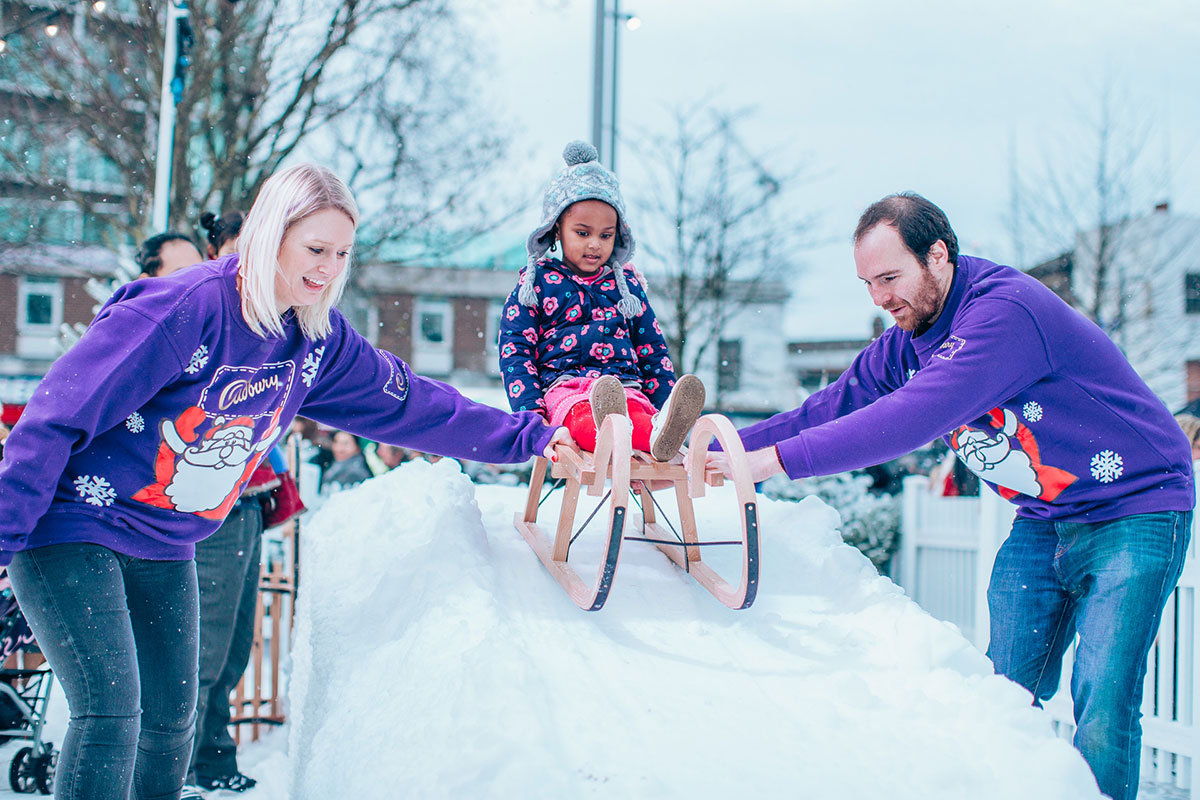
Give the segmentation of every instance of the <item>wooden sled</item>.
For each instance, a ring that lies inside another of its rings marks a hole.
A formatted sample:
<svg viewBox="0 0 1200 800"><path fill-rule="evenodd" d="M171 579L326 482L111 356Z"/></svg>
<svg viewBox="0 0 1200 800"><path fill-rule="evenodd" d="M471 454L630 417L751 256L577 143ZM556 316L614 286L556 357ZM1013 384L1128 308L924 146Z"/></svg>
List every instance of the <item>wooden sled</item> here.
<svg viewBox="0 0 1200 800"><path fill-rule="evenodd" d="M630 421L623 415L608 415L601 426L594 455L561 445L556 448L558 461L536 458L525 511L515 514L515 525L552 575L580 608L593 612L603 607L613 584L623 541L628 540L654 544L727 607L745 610L755 601L759 577L759 535L756 498L745 451L733 425L725 416L712 414L701 417L692 428L690 448L683 464L660 463L632 450ZM720 472L706 467L708 448L715 438L728 456L740 511L741 541L701 542L698 536L692 499L704 496L706 486L721 486L725 479ZM568 562L570 545L588 521L575 530L575 518L581 490L586 487L589 496L602 496L608 484L608 513L603 556L594 580L586 580ZM700 558L702 545L742 545L743 559L740 583L735 588ZM553 540L536 522L548 467L551 478L564 480L564 495ZM654 498L647 486L659 487L666 483L673 484L682 531L673 536L657 523ZM628 508L631 489L638 495L642 514Z"/></svg>

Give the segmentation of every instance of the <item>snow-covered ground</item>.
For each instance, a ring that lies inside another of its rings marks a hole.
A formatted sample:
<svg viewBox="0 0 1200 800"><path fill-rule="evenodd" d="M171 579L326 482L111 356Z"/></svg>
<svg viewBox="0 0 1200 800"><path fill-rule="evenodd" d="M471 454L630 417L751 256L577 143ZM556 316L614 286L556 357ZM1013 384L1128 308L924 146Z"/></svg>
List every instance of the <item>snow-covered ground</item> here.
<svg viewBox="0 0 1200 800"><path fill-rule="evenodd" d="M797 504L760 500L763 575L757 601L749 611L728 610L654 549L627 542L608 603L596 614L576 609L512 526L513 514L525 504L523 489L472 485L448 459L433 465L419 460L332 498L306 523L290 692L290 725L243 749L242 768L261 781L245 800L418 798L721 797L1053 799L1100 798L1082 757L1052 733L1049 720L1020 688L991 674L988 661L952 627L925 614L836 534L837 514L815 498ZM732 495L716 489L696 505L710 538L727 538L737 525ZM572 562L596 556L588 531L572 549ZM66 711L60 697L51 714L51 733L60 737ZM543 520L554 519L553 498L542 509Z"/></svg>

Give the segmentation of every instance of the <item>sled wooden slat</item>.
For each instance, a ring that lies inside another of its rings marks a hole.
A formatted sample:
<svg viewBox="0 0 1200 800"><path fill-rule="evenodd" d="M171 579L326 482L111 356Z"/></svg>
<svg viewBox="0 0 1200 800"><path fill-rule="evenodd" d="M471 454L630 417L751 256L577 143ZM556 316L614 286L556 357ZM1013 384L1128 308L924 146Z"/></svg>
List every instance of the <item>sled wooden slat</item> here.
<svg viewBox="0 0 1200 800"><path fill-rule="evenodd" d="M698 420L691 433L691 446L687 458L689 476L688 493L692 498L702 497L705 491L704 470L709 446L714 439L719 442L727 458L738 503L744 553L741 579L738 588L732 587L707 567L699 572L692 565L690 573L727 607L738 609L747 608L754 602L758 587L760 560L758 514L755 490L745 450L735 428L728 418L721 415L704 415ZM695 523L693 518L691 530L695 533Z"/></svg>
<svg viewBox="0 0 1200 800"><path fill-rule="evenodd" d="M515 515L515 525L550 573L580 608L591 611L599 610L607 599L616 571L623 539L629 494L631 451L631 429L628 417L611 415L605 419L598 434L596 452L592 457L561 445L557 450L559 461L550 468L551 472L567 479L553 543L536 521L537 503L532 499L540 496L546 470L543 463L541 471L535 466L525 513ZM606 546L594 582L588 583L567 561L581 486L587 485L589 494L598 495L602 493L607 480L611 480ZM580 479L588 479L590 483L582 484Z"/></svg>
<svg viewBox="0 0 1200 800"><path fill-rule="evenodd" d="M559 453L559 462L553 464L550 470L551 477L558 478L564 478L589 486L595 482L595 467L591 458L580 452L571 448L560 448ZM593 493L589 488L589 495Z"/></svg>
<svg viewBox="0 0 1200 800"><path fill-rule="evenodd" d="M548 459L542 458L536 459L530 481L531 485L535 485L539 486L539 491L544 482L547 470ZM538 492L530 492L528 496L524 513L522 518L531 520L536 519L537 510L540 500Z"/></svg>
<svg viewBox="0 0 1200 800"><path fill-rule="evenodd" d="M651 489L673 484L680 521L679 545L668 541L650 541L723 604L734 609L749 608L757 595L759 571L759 535L754 487L744 449L731 422L721 414L701 417L691 431L691 447L684 463L660 463L630 449L631 430L627 417L610 415L602 426L594 455L559 446L559 460L548 468L544 459L537 460L524 513L515 514L515 525L539 558L576 604L587 610L599 610L607 598L616 569L622 539L670 540L674 537L657 523ZM733 586L703 561L692 499L704 496L706 487L721 487L726 479L721 472L707 467L708 448L715 438L726 453L739 507L743 561L739 585ZM568 562L570 540L573 535L580 489L586 486L589 495L599 496L610 483L608 545L594 584L589 584ZM553 477L567 480L553 542L537 524L538 505L547 471ZM630 487L639 494L642 513L636 524L629 525L628 499ZM624 528L642 532L625 537Z"/></svg>
<svg viewBox="0 0 1200 800"><path fill-rule="evenodd" d="M573 524L574 510L577 506L580 489L580 483L570 480L564 488L564 497L562 503L562 509L571 508L571 514L561 513L555 533L553 556L555 562L565 562L567 558Z"/></svg>

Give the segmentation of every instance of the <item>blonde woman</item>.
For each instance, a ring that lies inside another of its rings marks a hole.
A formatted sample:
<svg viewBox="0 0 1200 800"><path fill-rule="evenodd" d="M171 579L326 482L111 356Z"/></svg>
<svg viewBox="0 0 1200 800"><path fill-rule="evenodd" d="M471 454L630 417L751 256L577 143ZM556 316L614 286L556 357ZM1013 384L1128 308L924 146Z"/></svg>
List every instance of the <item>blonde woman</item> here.
<svg viewBox="0 0 1200 800"><path fill-rule="evenodd" d="M0 471L0 564L8 563L15 595L67 696L72 717L59 759L56 792L58 798L178 798L189 760L195 723L198 619L194 544L218 528L257 464L297 414L378 441L482 461L520 462L570 440L564 429L548 427L537 413L509 414L466 400L451 387L416 375L395 355L374 349L334 308L345 284L359 213L347 186L324 168L303 164L277 173L265 184L245 221L236 254L155 281L134 281L118 290L76 345L51 368L7 441Z"/></svg>

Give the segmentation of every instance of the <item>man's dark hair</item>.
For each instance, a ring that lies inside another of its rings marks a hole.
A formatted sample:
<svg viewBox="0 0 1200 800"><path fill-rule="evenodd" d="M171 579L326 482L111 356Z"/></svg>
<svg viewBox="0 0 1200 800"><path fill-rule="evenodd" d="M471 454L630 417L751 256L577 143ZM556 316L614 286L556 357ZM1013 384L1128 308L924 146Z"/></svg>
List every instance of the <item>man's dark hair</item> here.
<svg viewBox="0 0 1200 800"><path fill-rule="evenodd" d="M200 218L200 224L207 232L206 237L213 253L217 253L225 243L239 235L245 216L242 211L230 211L218 217L210 212L205 212Z"/></svg>
<svg viewBox="0 0 1200 800"><path fill-rule="evenodd" d="M880 223L888 224L897 229L906 247L922 265L927 267L929 250L936 241L941 240L947 248L949 261L957 266L958 248L957 238L944 212L938 207L920 195L912 192L904 192L888 196L872 204L861 216L855 231L853 240L856 245L863 236Z"/></svg>
<svg viewBox="0 0 1200 800"><path fill-rule="evenodd" d="M179 240L188 242L194 246L194 241L189 237L181 233L168 231L151 237L142 244L135 256L135 262L140 271L149 276L157 276L162 267L161 252L167 242Z"/></svg>

